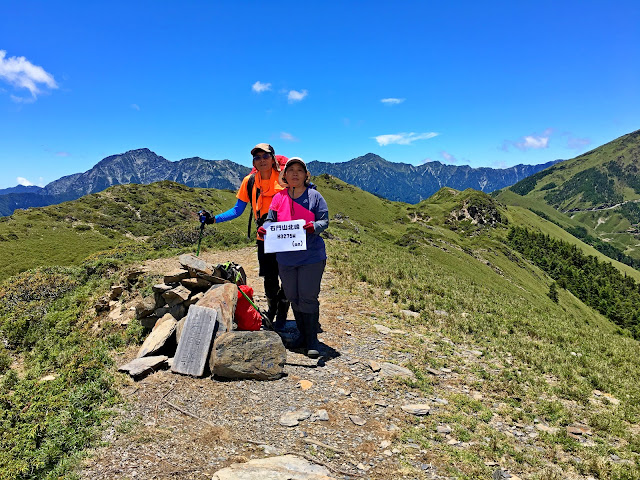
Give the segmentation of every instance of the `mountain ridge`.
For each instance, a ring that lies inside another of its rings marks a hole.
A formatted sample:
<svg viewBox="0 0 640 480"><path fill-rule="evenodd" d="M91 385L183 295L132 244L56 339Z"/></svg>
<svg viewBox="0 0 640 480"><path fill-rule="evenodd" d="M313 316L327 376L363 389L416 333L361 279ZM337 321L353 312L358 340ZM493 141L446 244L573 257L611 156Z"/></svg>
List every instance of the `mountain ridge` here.
<svg viewBox="0 0 640 480"><path fill-rule="evenodd" d="M87 171L64 176L33 192L14 187L5 194L0 194L0 216L11 215L16 209L47 206L79 198L85 195L100 192L111 186L130 183L139 184L148 184L165 180L175 181L191 187L226 189L234 190L238 188L243 177L249 173L250 169L229 160L207 160L196 156L172 162L145 147L106 157Z"/></svg>
<svg viewBox="0 0 640 480"><path fill-rule="evenodd" d="M553 221L569 232L611 257L634 266L640 265L640 130L636 130L578 156L539 172L497 193L498 198L505 203L523 206Z"/></svg>
<svg viewBox="0 0 640 480"><path fill-rule="evenodd" d="M15 209L45 206L79 198L84 195L99 192L113 185L132 183L145 184L166 180L178 182L190 187L227 189L234 190L240 186L243 177L249 173L249 168L229 160L208 160L197 156L174 161L170 161L147 148L141 148L106 157L87 171L64 176L46 185L29 190L17 186L0 193L0 216L11 215ZM429 197L439 189L445 186L461 190L469 188L487 192L507 187L558 162L558 160L538 165L518 165L504 169L495 169L487 167L474 168L467 165L447 165L437 161L417 166L389 161L372 152L345 162L333 163L314 161L307 163L313 176L328 173L383 198L415 204Z"/></svg>
<svg viewBox="0 0 640 480"><path fill-rule="evenodd" d="M467 165L448 165L435 161L416 166L410 164L390 162L374 153L369 153L346 162L336 163L314 161L307 163L312 175L327 173L358 187L389 200L402 201L415 204L428 198L441 188L446 186L460 190L471 188L486 192L502 189L561 161L556 160L537 165L518 165L504 169L495 169L488 167L475 168ZM372 171L371 165L378 165L378 171Z"/></svg>

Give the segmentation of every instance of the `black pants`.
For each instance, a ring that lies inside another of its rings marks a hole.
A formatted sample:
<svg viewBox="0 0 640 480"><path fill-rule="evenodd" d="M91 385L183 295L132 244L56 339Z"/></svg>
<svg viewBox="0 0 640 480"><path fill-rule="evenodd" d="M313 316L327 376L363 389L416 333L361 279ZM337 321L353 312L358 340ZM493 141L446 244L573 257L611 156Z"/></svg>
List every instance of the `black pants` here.
<svg viewBox="0 0 640 480"><path fill-rule="evenodd" d="M264 253L264 241L257 240L257 245L258 249L257 251L259 266L259 276L263 277L265 295L268 300L275 301L284 300L285 296L284 292L280 285L278 264L275 253Z"/></svg>

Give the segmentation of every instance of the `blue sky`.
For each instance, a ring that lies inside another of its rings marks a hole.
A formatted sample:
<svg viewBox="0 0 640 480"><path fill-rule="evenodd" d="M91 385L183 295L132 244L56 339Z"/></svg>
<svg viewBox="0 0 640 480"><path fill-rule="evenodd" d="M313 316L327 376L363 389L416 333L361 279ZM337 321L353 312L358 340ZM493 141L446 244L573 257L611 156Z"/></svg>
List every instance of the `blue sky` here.
<svg viewBox="0 0 640 480"><path fill-rule="evenodd" d="M640 1L380 2L376 1L270 2L216 1L78 2L2 0L0 12L0 188L29 183L43 185L65 175L85 171L106 156L145 146L172 161L194 156L210 159L228 159L249 166L251 146L269 141L279 154L340 163L372 151L391 161L418 164L430 160L459 165L500 167L567 159L640 128Z"/></svg>

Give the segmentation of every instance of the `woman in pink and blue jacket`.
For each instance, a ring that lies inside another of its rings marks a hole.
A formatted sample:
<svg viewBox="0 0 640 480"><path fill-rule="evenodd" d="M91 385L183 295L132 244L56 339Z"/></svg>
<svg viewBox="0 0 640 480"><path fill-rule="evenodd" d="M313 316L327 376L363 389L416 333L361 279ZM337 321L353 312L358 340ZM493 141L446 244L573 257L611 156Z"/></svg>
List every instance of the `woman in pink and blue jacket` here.
<svg viewBox="0 0 640 480"><path fill-rule="evenodd" d="M279 269L279 275L287 298L291 303L297 325L301 334L302 346L309 357L316 357L320 356L317 335L319 320L319 300L320 285L326 262L326 248L320 233L328 227L329 222L327 202L309 181L310 176L304 161L297 156L289 159L280 175L281 184L287 188L274 195L267 217L267 222L273 222L305 219L304 229L307 235L306 242L307 249L303 251L280 252L276 253ZM262 226L257 232L263 237L268 231Z"/></svg>

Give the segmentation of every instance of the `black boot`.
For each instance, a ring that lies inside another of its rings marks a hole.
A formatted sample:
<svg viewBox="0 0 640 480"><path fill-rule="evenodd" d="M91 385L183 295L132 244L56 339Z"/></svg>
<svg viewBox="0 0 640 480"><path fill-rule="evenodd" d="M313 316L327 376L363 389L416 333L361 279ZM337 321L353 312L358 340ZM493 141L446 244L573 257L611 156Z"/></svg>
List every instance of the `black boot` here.
<svg viewBox="0 0 640 480"><path fill-rule="evenodd" d="M303 313L296 310L292 307L292 309L296 323L299 333L296 341L291 346L292 349L303 349L306 353L305 340L305 326L303 318Z"/></svg>
<svg viewBox="0 0 640 480"><path fill-rule="evenodd" d="M266 314L272 321L275 319L278 305L277 299L273 298L267 298L267 303L268 309Z"/></svg>
<svg viewBox="0 0 640 480"><path fill-rule="evenodd" d="M274 330L281 331L285 329L290 302L285 299L280 299L277 305L276 320L274 324Z"/></svg>
<svg viewBox="0 0 640 480"><path fill-rule="evenodd" d="M316 358L320 356L320 345L317 337L318 327L319 312L314 313L303 313L304 332L306 355L311 358Z"/></svg>

